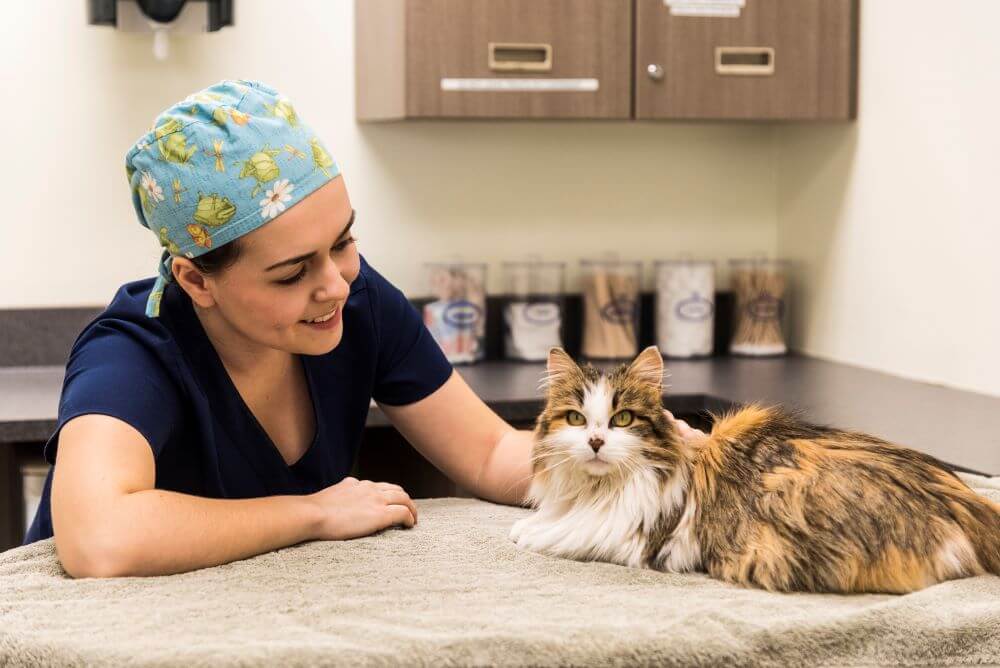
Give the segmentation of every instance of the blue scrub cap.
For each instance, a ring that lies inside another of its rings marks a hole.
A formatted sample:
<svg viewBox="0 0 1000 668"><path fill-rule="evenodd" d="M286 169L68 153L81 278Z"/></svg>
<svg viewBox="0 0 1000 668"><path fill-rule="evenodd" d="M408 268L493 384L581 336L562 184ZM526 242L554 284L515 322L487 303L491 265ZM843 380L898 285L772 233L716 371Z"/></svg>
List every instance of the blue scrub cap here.
<svg viewBox="0 0 1000 668"><path fill-rule="evenodd" d="M243 80L225 80L193 94L159 114L149 132L139 139L126 155L126 170L138 221L155 234L164 249L158 268L158 275L146 306L146 316L158 317L163 290L173 279L171 268L173 257L180 255L191 258L204 254L262 226L340 173L339 168L315 134L302 122L289 100L262 82Z"/></svg>

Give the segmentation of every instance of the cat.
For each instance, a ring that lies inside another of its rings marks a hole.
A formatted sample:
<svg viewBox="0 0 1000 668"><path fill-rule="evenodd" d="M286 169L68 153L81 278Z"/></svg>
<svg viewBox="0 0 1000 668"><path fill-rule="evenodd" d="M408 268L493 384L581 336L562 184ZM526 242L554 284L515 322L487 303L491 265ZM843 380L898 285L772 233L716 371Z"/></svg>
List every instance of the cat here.
<svg viewBox="0 0 1000 668"><path fill-rule="evenodd" d="M730 583L773 591L907 593L950 579L1000 572L1000 505L974 493L937 459L863 433L810 424L782 407L751 404L715 417L711 433L684 440L662 405L663 360L653 345L631 362L604 374L589 365L579 366L560 348L550 350L547 367L547 402L535 426L528 502L536 511L513 525L509 537L522 549L578 560L595 560L671 572L701 571Z"/></svg>

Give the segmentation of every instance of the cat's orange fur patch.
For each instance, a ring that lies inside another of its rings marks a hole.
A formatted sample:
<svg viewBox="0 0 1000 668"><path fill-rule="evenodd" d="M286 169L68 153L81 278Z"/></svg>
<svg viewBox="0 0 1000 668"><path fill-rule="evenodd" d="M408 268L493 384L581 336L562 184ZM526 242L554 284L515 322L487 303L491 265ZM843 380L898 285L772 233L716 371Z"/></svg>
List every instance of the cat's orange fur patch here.
<svg viewBox="0 0 1000 668"><path fill-rule="evenodd" d="M767 422L772 416L772 408L751 404L736 411L723 415L716 421L711 431L711 437L722 439L742 438L750 430Z"/></svg>
<svg viewBox="0 0 1000 668"><path fill-rule="evenodd" d="M918 554L904 550L894 545L887 545L878 559L873 564L864 563L862 557L856 555L846 558L847 576L842 583L844 591L857 591L899 593L905 593L926 587L938 581L933 572L933 565L925 558Z"/></svg>
<svg viewBox="0 0 1000 668"><path fill-rule="evenodd" d="M786 589L790 578L789 550L787 545L770 526L758 523L756 535L747 545L745 552L734 565L740 576L738 581L745 582L752 581L764 588L772 591Z"/></svg>

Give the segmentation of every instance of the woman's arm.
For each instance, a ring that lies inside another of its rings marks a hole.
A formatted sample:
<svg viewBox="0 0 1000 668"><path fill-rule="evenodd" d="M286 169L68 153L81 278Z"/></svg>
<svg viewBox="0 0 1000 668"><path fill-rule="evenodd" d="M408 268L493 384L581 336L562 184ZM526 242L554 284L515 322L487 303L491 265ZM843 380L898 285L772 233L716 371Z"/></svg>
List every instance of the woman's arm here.
<svg viewBox="0 0 1000 668"><path fill-rule="evenodd" d="M322 509L306 496L284 496L239 500L212 499L155 489L155 462L150 445L140 433L123 421L105 415L91 414L71 419L61 430L51 495L52 518L57 552L65 570L73 577L103 577L171 574L234 561L309 539L315 535L323 517Z"/></svg>
<svg viewBox="0 0 1000 668"><path fill-rule="evenodd" d="M522 505L531 479L531 432L515 430L483 402L469 387L457 372L453 372L448 381L429 396L411 404L400 406L380 404L382 410L397 429L421 454L459 486L486 500L511 505Z"/></svg>
<svg viewBox="0 0 1000 668"><path fill-rule="evenodd" d="M307 540L344 540L364 536L393 525L414 526L417 516L416 505L399 485L348 478L310 495L285 495L248 499L215 499L155 489L155 461L148 441L128 423L106 415L89 414L67 421L60 434L51 500L56 549L65 570L73 577L111 577L173 574L235 561Z"/></svg>

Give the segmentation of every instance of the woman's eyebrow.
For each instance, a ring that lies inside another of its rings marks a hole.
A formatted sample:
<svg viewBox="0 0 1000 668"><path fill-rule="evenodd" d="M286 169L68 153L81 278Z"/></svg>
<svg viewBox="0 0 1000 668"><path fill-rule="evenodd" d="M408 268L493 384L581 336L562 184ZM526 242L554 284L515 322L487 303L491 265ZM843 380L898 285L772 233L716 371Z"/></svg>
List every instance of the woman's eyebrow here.
<svg viewBox="0 0 1000 668"><path fill-rule="evenodd" d="M264 271L267 272L280 267L296 264L309 259L315 256L316 252L314 251L309 253L284 260L267 267ZM337 238L340 239L347 233L355 222L356 210L352 209L351 217L342 231Z"/></svg>

